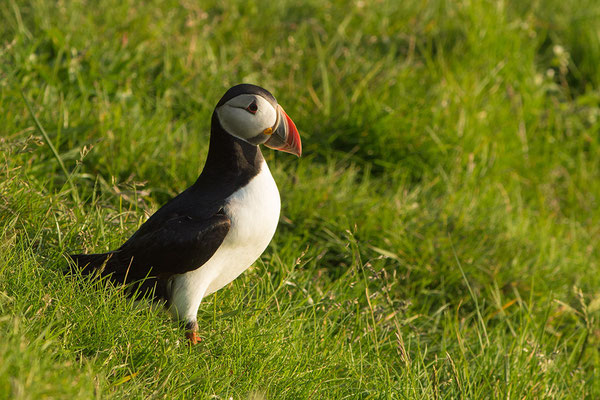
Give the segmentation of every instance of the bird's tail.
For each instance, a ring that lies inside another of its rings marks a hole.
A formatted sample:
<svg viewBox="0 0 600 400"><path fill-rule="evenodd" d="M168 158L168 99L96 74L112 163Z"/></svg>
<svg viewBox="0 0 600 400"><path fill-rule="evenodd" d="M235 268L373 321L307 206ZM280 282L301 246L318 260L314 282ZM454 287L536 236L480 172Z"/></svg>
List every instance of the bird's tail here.
<svg viewBox="0 0 600 400"><path fill-rule="evenodd" d="M102 277L106 277L108 280L117 285L128 284L128 294L138 297L150 296L154 300L161 300L167 298L167 290L166 283L154 276L138 277L130 275L128 268L124 268L116 256L115 252L107 252L109 253L87 254L72 254L68 256L71 260L69 273L74 274L91 275L95 273Z"/></svg>
<svg viewBox="0 0 600 400"><path fill-rule="evenodd" d="M88 275L95 272L101 275L105 275L110 272L112 272L111 264L111 260L114 254L112 251L108 253L90 254L74 254L68 255L72 262L70 265L70 272L72 273L77 271L84 275Z"/></svg>

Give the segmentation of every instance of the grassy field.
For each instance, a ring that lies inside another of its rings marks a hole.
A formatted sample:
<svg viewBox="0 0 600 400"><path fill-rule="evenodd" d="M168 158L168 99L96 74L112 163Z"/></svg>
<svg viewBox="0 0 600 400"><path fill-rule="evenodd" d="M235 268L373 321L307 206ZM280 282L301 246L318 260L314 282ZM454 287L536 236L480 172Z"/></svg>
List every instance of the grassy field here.
<svg viewBox="0 0 600 400"><path fill-rule="evenodd" d="M600 4L597 0L491 1L307 1L252 2L244 1L3 0L0 6L0 399L58 398L367 399L600 398ZM228 87L239 82L256 83L272 91L299 128L305 149L303 158L263 150L282 194L282 216L276 237L261 259L239 279L204 301L199 310L201 344L190 349L183 340L183 330L159 307L134 303L109 285L62 275L68 251L102 252L121 244L155 209L195 180L206 157L210 119L215 104Z"/></svg>

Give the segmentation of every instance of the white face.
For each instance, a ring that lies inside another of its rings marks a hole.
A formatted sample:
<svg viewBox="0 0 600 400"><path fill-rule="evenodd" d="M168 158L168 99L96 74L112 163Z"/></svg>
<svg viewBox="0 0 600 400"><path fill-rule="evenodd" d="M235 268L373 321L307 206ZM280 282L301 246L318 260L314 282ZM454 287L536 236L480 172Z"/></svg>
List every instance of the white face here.
<svg viewBox="0 0 600 400"><path fill-rule="evenodd" d="M259 144L265 141L270 137L264 134L264 140L259 136L267 129L273 127L277 119L277 113L274 107L265 99L261 95L247 94L242 94L231 99L223 105L217 108L216 112L222 127L230 134L246 141L250 139L259 137ZM255 145L257 140L253 140L249 142Z"/></svg>

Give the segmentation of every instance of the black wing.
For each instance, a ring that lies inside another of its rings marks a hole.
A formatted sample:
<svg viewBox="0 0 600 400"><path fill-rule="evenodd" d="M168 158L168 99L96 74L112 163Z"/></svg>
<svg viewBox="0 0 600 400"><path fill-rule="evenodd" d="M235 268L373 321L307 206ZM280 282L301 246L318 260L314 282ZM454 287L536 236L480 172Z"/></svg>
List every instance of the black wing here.
<svg viewBox="0 0 600 400"><path fill-rule="evenodd" d="M117 250L105 254L71 255L72 260L87 273L98 271L103 275L110 275L113 281L123 283L130 282L150 277L156 277L164 279L176 274L181 274L198 268L211 258L223 241L229 230L232 221L223 213L218 213L209 218L196 218L189 216L176 216L166 219L158 219L149 220L125 243Z"/></svg>
<svg viewBox="0 0 600 400"><path fill-rule="evenodd" d="M124 244L112 254L119 262L114 271L107 269L105 273L117 272L121 274L125 272L129 279L140 279L150 275L165 278L175 274L181 274L198 268L211 258L223 241L229 230L231 223L230 219L224 214L218 213L209 218L195 218L191 216L175 216L163 222L158 226L153 224L147 229L144 225Z"/></svg>

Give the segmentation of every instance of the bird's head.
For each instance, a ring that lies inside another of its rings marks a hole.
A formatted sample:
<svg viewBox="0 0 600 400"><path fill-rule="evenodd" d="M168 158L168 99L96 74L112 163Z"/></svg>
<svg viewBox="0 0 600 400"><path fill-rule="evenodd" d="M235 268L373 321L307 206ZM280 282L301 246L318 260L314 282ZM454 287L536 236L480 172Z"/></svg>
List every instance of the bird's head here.
<svg viewBox="0 0 600 400"><path fill-rule="evenodd" d="M254 145L264 144L268 147L300 156L302 151L300 136L294 123L279 104L271 93L261 87L249 84L240 84L229 89L220 100L215 109L219 122L224 130L231 135Z"/></svg>

